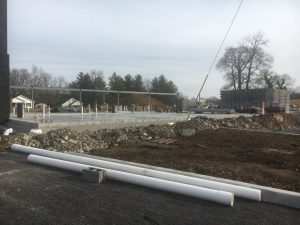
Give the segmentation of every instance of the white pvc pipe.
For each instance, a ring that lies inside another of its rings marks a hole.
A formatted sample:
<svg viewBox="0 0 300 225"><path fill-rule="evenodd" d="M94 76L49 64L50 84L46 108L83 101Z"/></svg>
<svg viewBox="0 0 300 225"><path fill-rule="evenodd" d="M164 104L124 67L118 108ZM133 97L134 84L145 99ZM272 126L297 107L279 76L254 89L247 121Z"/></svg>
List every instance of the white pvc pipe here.
<svg viewBox="0 0 300 225"><path fill-rule="evenodd" d="M230 206L233 206L234 198L233 193L226 192L209 189L175 182L163 180L155 178L128 173L123 172L99 167L94 167L98 169L105 170L105 174L106 178L119 181L133 184L171 192L197 198L215 202ZM28 155L28 160L32 162L48 166L50 166L71 171L81 173L83 169L87 169L92 166L83 164L77 163L56 159L35 155Z"/></svg>
<svg viewBox="0 0 300 225"><path fill-rule="evenodd" d="M128 165L97 159L90 158L74 155L59 152L55 152L36 148L13 144L11 148L12 150L29 154L34 154L64 160L85 164L110 169L131 173L148 176L171 181L192 185L230 192L239 197L257 201L261 201L261 191L257 189L251 188L235 185L214 181L182 175L150 169L145 168L141 167Z"/></svg>

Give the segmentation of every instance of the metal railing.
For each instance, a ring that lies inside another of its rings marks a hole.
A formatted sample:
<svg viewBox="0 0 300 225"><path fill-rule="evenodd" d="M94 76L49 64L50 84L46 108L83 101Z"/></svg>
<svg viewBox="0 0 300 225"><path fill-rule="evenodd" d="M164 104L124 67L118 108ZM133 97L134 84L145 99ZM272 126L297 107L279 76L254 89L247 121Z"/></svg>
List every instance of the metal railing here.
<svg viewBox="0 0 300 225"><path fill-rule="evenodd" d="M58 87L46 87L26 86L18 86L12 85L11 84L10 89L16 89L31 90L31 94L32 106L34 103L34 90L45 90L52 91L67 92L71 93L72 92L79 92L79 99L81 103L82 101L82 93L86 92L99 93L103 93L103 100L105 103L105 94L114 93L112 94L117 94L117 104L119 107L120 103L120 94L131 94L148 95L148 103L150 107L151 105L151 95L173 96L178 96L178 93L169 93L153 92L147 91L149 92L126 91L112 90L89 89L83 89L77 88L79 89L74 88Z"/></svg>

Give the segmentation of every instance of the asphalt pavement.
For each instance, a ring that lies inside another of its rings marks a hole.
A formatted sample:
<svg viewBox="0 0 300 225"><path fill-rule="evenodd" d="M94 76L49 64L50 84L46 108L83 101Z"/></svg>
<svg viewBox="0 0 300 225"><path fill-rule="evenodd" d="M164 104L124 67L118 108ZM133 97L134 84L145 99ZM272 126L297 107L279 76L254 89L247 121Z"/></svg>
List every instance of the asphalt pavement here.
<svg viewBox="0 0 300 225"><path fill-rule="evenodd" d="M72 224L76 225L87 224L132 224L147 225L168 224L172 225L179 224L291 224L300 224L300 210L259 202L255 202L235 198L234 208L206 201L151 189L119 182L107 180L100 184L89 183L82 180L80 175L64 171L32 164L26 161L26 156L22 154L8 152L10 153L0 153L0 225L55 224Z"/></svg>

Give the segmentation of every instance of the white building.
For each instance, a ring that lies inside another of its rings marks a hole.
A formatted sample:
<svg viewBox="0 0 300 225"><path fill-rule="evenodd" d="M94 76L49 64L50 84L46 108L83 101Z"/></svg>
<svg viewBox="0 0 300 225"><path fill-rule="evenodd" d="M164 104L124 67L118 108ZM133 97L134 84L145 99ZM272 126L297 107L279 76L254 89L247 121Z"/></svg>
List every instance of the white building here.
<svg viewBox="0 0 300 225"><path fill-rule="evenodd" d="M25 109L30 109L34 108L34 101L33 101L29 98L26 97L22 95L20 95L12 99L12 105L13 107L17 105L15 104L22 103L23 103L25 107Z"/></svg>

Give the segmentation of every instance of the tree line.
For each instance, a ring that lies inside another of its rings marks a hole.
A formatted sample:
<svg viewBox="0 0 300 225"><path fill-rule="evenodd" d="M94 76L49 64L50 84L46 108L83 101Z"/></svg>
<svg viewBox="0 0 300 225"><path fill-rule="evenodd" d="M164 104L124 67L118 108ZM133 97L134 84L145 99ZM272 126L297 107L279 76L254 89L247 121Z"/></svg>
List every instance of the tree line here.
<svg viewBox="0 0 300 225"><path fill-rule="evenodd" d="M81 89L109 90L120 91L152 92L177 93L178 89L174 82L168 79L163 75L155 77L152 80L143 78L141 74L134 75L128 74L124 76L119 75L115 72L110 76L108 78L108 83L106 83L103 72L98 70L92 70L86 73L80 72L72 82L68 83L64 77L60 76L54 76L40 68L33 66L31 70L23 69L12 69L10 76L11 85L18 86L50 87L63 87ZM67 96L58 91L36 90L35 93L35 101L42 102L51 105L59 105ZM81 98L84 104L102 104L104 98L106 103L115 104L117 100L116 94L110 94L91 92L82 93ZM171 96L155 96L155 98L167 104L173 104L175 98ZM24 94L29 97L31 92L28 90L12 89L12 96L14 97L20 94ZM80 98L78 91L70 94L78 99Z"/></svg>
<svg viewBox="0 0 300 225"><path fill-rule="evenodd" d="M267 88L288 89L292 87L295 81L287 74L279 74L273 71L272 70L273 58L265 49L267 46L269 41L267 40L262 32L258 32L245 38L236 46L231 46L226 48L224 54L220 59L216 65L216 68L224 74L224 78L226 83L223 87L224 90L247 90L253 88Z"/></svg>

